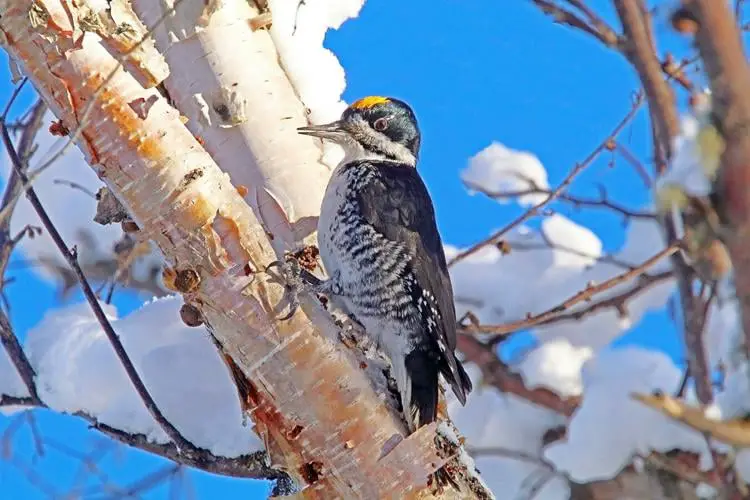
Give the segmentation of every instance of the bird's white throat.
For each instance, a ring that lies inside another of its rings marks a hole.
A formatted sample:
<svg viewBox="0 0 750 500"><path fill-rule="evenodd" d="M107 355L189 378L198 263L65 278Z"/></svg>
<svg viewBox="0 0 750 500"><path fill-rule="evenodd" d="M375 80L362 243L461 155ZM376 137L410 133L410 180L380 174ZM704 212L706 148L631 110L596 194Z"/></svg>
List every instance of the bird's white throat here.
<svg viewBox="0 0 750 500"><path fill-rule="evenodd" d="M347 141L340 145L344 152L344 156L340 163L342 165L355 161L364 160L387 161L395 161L412 167L416 166L416 158L409 149L402 145L394 142L384 144L385 153L381 153L365 149L358 141Z"/></svg>

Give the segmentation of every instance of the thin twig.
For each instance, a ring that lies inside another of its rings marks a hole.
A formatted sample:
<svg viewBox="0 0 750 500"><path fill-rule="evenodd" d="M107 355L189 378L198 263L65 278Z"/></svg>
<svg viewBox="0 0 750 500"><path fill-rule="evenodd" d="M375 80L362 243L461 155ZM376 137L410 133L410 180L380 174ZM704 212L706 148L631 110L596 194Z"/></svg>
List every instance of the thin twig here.
<svg viewBox="0 0 750 500"><path fill-rule="evenodd" d="M615 309L622 316L627 314L626 304L634 297L644 292L651 287L665 282L674 278L674 274L671 270L659 273L641 275L632 287L621 293L603 300L593 303L589 306L578 310L558 315L536 326L544 326L556 323L570 321L579 321L585 317L606 309Z"/></svg>
<svg viewBox="0 0 750 500"><path fill-rule="evenodd" d="M619 141L615 141L615 145L616 149L624 160L631 165L641 179L646 188L651 189L653 184L653 180L640 160L625 146Z"/></svg>
<svg viewBox="0 0 750 500"><path fill-rule="evenodd" d="M266 452L256 452L231 458L213 455L210 451L195 447L190 454L185 454L173 443L158 444L153 441L149 436L126 432L99 422L96 418L83 412L77 412L73 415L84 420L90 424L91 428L96 430L116 441L185 465L216 474L230 477L245 478L277 479L286 477L285 473L272 468L268 464ZM0 394L0 407L25 406L32 408L49 408L43 401L35 402L28 398L14 397Z"/></svg>
<svg viewBox="0 0 750 500"><path fill-rule="evenodd" d="M96 193L94 193L82 185L76 182L63 179L54 179L53 182L54 184L63 185L82 192L95 199L96 197Z"/></svg>
<svg viewBox="0 0 750 500"><path fill-rule="evenodd" d="M702 405L710 405L713 399L713 393L711 381L711 371L707 363L704 340L705 327L707 323L711 305L716 295L716 286L711 288L710 296L705 300L701 298L703 294L694 295L691 290L689 296L695 304L690 306L689 314L685 310L686 337L685 341L687 345L688 357L688 365L691 377L696 385L696 392Z"/></svg>
<svg viewBox="0 0 750 500"><path fill-rule="evenodd" d="M613 46L617 45L618 40L618 36L614 29L607 23L592 9L582 0L565 0L570 4L582 12L589 22L603 37L606 44Z"/></svg>
<svg viewBox="0 0 750 500"><path fill-rule="evenodd" d="M494 244L510 231L539 213L541 209L551 202L564 192L578 174L593 163L600 153L606 149L612 139L618 135L637 113L643 101L642 94L637 94L636 99L628 113L608 136L589 155L583 162L576 165L557 188L548 195L544 200L532 207L507 225L487 238L454 256L448 264L449 267L466 258L476 253L485 247Z"/></svg>
<svg viewBox="0 0 750 500"><path fill-rule="evenodd" d="M18 339L15 335L11 327L9 319L4 311L0 310L0 341L24 384L30 396L29 403L36 405L41 401L39 397L34 379L36 374Z"/></svg>
<svg viewBox="0 0 750 500"><path fill-rule="evenodd" d="M592 36L608 47L612 47L617 45L618 41L617 35L611 30L607 31L602 31L582 17L571 11L563 8L549 0L532 0L544 13L552 17L556 23L573 27L582 31Z"/></svg>
<svg viewBox="0 0 750 500"><path fill-rule="evenodd" d="M605 196L601 196L597 199L578 196L565 193L560 193L557 197L558 200L567 202L577 207L583 206L587 207L608 209L618 213L627 218L656 219L656 213L633 210L611 201ZM536 194L551 195L552 190L535 187L529 187L528 189L512 191L493 191L483 187L470 181L463 181L467 188L473 191L479 192L493 199L512 198Z"/></svg>
<svg viewBox="0 0 750 500"><path fill-rule="evenodd" d="M574 5L585 14L582 17L573 12L561 7L550 0L530 0L544 13L553 18L555 23L565 25L578 30L592 37L600 42L606 47L614 49L619 53L629 59L627 52L627 33L623 36L617 33L596 14L593 10L589 8L581 0L564 0L568 3ZM676 81L687 90L692 90L692 84L683 74L676 78L675 67L669 64L669 59L665 57L665 61L658 63L665 76ZM651 43L652 37L649 31L647 38Z"/></svg>
<svg viewBox="0 0 750 500"><path fill-rule="evenodd" d="M537 456L523 451L502 447L469 447L465 450L473 457L477 457L492 456L512 459L540 466L552 471L556 470L555 466L540 456Z"/></svg>
<svg viewBox="0 0 750 500"><path fill-rule="evenodd" d="M645 261L641 265L598 284L588 286L553 308L536 315L529 315L524 319L501 325L468 325L463 328L468 333L489 333L497 335L506 335L524 329L548 323L556 318L562 313L583 302L589 301L596 295L613 288L634 278L639 277L643 282L647 282L649 278L645 271L666 257L671 255L679 249L679 245L675 244L664 249Z"/></svg>
<svg viewBox="0 0 750 500"><path fill-rule="evenodd" d="M18 339L13 331L10 320L5 311L0 310L0 341L24 384L29 395L29 399L32 404L38 404L40 400L34 380L35 372ZM25 158L31 149L35 135L45 109L44 105L37 102L23 130L20 146L21 153ZM0 280L5 284L5 274L10 257L15 245L10 235L10 215L5 219L0 221ZM11 215L16 205L13 195L18 190L19 174L13 170L8 181L2 202L2 208L8 208L7 213ZM0 118L0 123L4 123L16 99L27 80L25 78L22 83L15 88ZM19 168L22 172L28 165L25 161L19 164Z"/></svg>
<svg viewBox="0 0 750 500"><path fill-rule="evenodd" d="M14 245L9 245L11 217L15 210L22 189L18 175L15 170L11 170L7 184L0 205L0 211L5 216L0 218L0 277L4 277ZM17 151L19 157L22 161L22 167L24 172L28 169L28 165L37 132L41 126L47 106L40 98L32 107L31 113L23 128ZM0 118L0 122L5 120L12 104L11 100L4 114Z"/></svg>

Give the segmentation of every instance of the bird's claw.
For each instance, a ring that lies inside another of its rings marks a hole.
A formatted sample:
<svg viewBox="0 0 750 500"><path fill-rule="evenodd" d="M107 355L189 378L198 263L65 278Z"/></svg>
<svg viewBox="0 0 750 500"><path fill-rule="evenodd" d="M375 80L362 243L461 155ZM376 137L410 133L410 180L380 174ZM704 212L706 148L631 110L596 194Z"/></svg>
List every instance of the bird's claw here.
<svg viewBox="0 0 750 500"><path fill-rule="evenodd" d="M269 275L273 281L284 286L285 290L284 295L287 299L289 310L290 311L278 320L284 321L289 320L297 311L300 305L299 297L303 284L301 277L301 268L298 261L291 255L287 255L283 261L281 260L274 261L267 265L264 272ZM271 273L270 270L277 267L279 273Z"/></svg>

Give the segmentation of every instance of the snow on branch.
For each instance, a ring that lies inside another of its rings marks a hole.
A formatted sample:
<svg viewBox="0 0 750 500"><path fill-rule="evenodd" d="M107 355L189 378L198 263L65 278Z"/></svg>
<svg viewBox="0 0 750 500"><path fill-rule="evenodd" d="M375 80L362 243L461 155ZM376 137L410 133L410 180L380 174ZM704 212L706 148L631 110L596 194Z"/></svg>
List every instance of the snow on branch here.
<svg viewBox="0 0 750 500"><path fill-rule="evenodd" d="M490 245L497 244L507 233L519 226L535 215L539 215L544 207L557 198L572 183L576 176L592 164L602 152L606 150L612 139L616 137L635 116L643 101L642 95L637 95L631 108L627 114L618 124L610 135L603 141L580 163L576 164L561 183L552 191L517 218L512 221L504 227L487 238L465 250L459 252L450 259L448 263L450 267ZM475 177L470 169L466 175L469 180ZM531 185L535 182L536 173L531 173ZM507 172L502 168L503 177L507 176ZM534 171L539 168L535 164ZM530 175L527 171L524 175Z"/></svg>
<svg viewBox="0 0 750 500"><path fill-rule="evenodd" d="M149 413L113 351L100 325L87 304L77 304L48 313L40 324L28 333L24 349L35 375L33 389L38 392L38 398L4 398L12 394L13 386L7 387L5 376L0 392L4 406L42 407L81 417L91 423L94 428L121 442L206 471L238 477L280 478L285 476L270 467L261 442L247 427L233 381L209 337L201 330L185 326L179 318L180 299L172 297L153 301L126 318L118 319L114 307L106 306L108 317L163 415L179 429L185 439L178 448Z"/></svg>
<svg viewBox="0 0 750 500"><path fill-rule="evenodd" d="M113 306L106 307L108 319L120 338L130 360L136 367L164 418L173 423L188 442L180 440L180 447L203 447L216 456L235 457L261 450L263 445L244 424L237 392L221 357L204 331L183 325L178 312L182 302L179 298L168 297L146 304L139 310L119 320ZM41 398L47 406L60 412L74 414L80 411L93 418L100 424L132 434L139 434L156 444L166 444L175 441L162 428L162 424L147 409L112 349L106 336L86 303L71 306L48 313L41 323L29 332L24 348L35 371Z"/></svg>
<svg viewBox="0 0 750 500"><path fill-rule="evenodd" d="M48 313L43 321L27 335L25 348L21 347L5 311L0 311L0 334L5 348L0 356L0 411L9 412L24 408L42 407L79 416L107 435L121 442L210 471L243 477L284 477L268 466L259 440L247 432L233 383L211 341L203 332L184 326L175 311L182 302L173 298L150 303L124 321L117 321L114 307L104 305L108 316L96 318L88 305L77 305ZM3 197L2 234L8 235L9 222L17 206L17 195L28 183L26 173L33 151L34 139L46 107L37 103L23 126L18 151L12 142L5 121L13 101L12 97L0 121L3 140L14 167ZM59 233L42 207L33 187L28 187L27 196L46 224L45 230L56 242L63 244ZM64 245L59 251L66 254L99 312L104 312L82 274L74 255ZM6 238L0 250L0 269L5 270L15 242ZM138 374L145 372L150 388L144 397L145 387ZM110 346L113 336L120 349L116 358ZM185 438L172 424L187 431ZM139 387L140 395L133 386L133 376ZM157 395L159 405L150 397L152 392ZM195 404L186 409L186 402Z"/></svg>
<svg viewBox="0 0 750 500"><path fill-rule="evenodd" d="M559 321L561 316L570 309L583 302L589 302L596 295L611 289L626 282L638 278L640 288L647 286L653 282L662 279L661 275L652 276L644 273L662 259L671 255L680 249L678 244L674 244L662 250L639 265L635 266L630 270L600 283L590 283L584 288L559 304L541 313L530 315L525 319L502 325L468 325L463 329L467 333L490 333L500 337L524 329ZM586 310L573 313L571 319L579 319L602 306L593 305L586 308ZM633 294L629 291L625 293Z"/></svg>

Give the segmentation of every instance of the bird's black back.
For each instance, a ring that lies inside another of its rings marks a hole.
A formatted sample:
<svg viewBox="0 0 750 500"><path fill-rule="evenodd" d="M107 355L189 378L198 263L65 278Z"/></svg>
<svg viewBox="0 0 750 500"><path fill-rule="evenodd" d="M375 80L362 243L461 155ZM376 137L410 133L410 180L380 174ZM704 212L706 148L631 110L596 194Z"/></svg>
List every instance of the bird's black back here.
<svg viewBox="0 0 750 500"><path fill-rule="evenodd" d="M363 169L363 174L366 178L358 190L356 201L364 220L386 238L402 245L411 259L405 272L413 277L415 282L412 291L416 301L424 294L432 298L422 318L427 334L408 363L422 371L430 362L441 371L462 404L471 388L471 381L455 357L456 337L456 319L452 288L441 239L437 228L433 204L425 185L415 168L390 161L360 160L350 164L349 168ZM420 387L419 381L414 380L414 390L432 390L426 382ZM434 326L428 325L433 307L440 313L432 318ZM437 391L437 380L433 391Z"/></svg>

